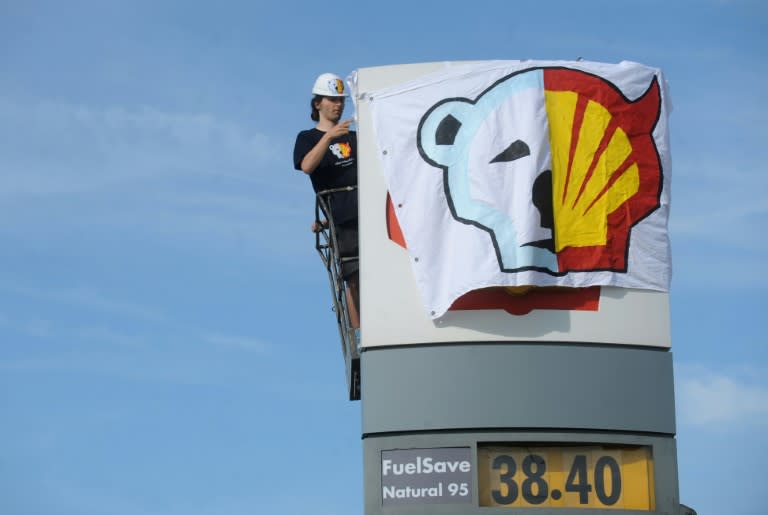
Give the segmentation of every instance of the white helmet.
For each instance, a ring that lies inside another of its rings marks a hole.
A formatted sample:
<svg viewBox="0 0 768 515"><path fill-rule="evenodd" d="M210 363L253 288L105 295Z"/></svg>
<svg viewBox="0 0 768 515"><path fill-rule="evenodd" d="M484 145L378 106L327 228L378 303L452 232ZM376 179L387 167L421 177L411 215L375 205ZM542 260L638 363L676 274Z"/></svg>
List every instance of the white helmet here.
<svg viewBox="0 0 768 515"><path fill-rule="evenodd" d="M344 82L340 77L332 73L323 73L316 79L311 93L318 95L332 97L341 97L346 96L346 90Z"/></svg>

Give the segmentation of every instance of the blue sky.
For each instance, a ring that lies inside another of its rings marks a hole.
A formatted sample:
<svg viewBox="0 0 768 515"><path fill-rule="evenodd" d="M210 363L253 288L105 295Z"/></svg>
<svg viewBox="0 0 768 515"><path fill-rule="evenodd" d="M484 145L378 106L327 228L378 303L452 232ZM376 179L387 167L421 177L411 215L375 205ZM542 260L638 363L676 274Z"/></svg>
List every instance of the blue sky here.
<svg viewBox="0 0 768 515"><path fill-rule="evenodd" d="M758 515L768 508L768 491L762 486L768 454L768 358L765 342L768 282L763 271L768 255L764 234L768 212L767 6L758 1L444 2L440 4L396 1L373 4L262 1L213 4L182 2L51 2L4 0L0 4L0 336L0 513L15 515L357 514L362 512L360 405L345 400L344 372L325 276L308 230L314 204L308 180L292 169L290 158L296 131L309 127L308 99L314 77L328 70L344 75L357 68L398 63L475 59L585 59L610 62L633 60L664 70L675 107L670 120L673 163L671 232L674 274L671 296L681 499L704 515Z"/></svg>

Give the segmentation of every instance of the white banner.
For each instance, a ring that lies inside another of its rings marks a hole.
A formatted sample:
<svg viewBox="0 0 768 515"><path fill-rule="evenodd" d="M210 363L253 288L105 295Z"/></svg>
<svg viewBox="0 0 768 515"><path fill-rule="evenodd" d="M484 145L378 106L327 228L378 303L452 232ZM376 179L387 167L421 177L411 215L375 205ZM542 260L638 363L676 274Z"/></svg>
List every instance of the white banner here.
<svg viewBox="0 0 768 515"><path fill-rule="evenodd" d="M456 66L392 88L362 93L358 101L369 102L380 158L395 213L411 258L414 274L428 313L433 318L441 317L457 298L471 291L492 286L520 287L537 286L582 287L600 285L668 291L671 273L667 223L669 204L670 163L667 128L668 102L662 72L630 61L616 64L540 61L494 61Z"/></svg>

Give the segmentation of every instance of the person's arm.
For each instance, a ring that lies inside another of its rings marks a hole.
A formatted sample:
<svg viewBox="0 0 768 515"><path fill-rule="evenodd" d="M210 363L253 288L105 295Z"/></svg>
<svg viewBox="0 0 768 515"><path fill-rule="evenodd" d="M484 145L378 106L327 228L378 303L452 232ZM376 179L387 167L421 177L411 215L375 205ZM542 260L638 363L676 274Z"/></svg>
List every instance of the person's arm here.
<svg viewBox="0 0 768 515"><path fill-rule="evenodd" d="M336 138L349 133L349 128L352 121L348 120L335 125L324 134L318 142L303 158L300 165L301 170L307 174L312 174L321 162L326 152L331 141Z"/></svg>

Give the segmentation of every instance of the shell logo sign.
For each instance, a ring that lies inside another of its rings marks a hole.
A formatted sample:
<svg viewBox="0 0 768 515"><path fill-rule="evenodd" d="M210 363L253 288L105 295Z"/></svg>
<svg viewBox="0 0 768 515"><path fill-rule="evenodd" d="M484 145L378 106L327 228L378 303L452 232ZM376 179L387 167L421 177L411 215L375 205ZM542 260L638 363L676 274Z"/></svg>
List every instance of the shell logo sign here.
<svg viewBox="0 0 768 515"><path fill-rule="evenodd" d="M633 238L633 230L666 202L662 161L654 133L663 113L662 91L657 75L649 74L630 99L621 88L600 74L564 67L539 67L522 69L498 78L475 95L446 95L428 103L419 117L415 145L424 166L416 165L412 157L399 163L393 157L384 160L384 172L405 168L411 173L388 174L391 201L387 203L388 237L410 250L418 283L426 283L431 273L446 277L474 262L483 275L468 271L468 280L443 280L430 292L433 318L448 309L502 307L512 313L524 313L536 308L596 310L602 285L664 290L668 289L668 248L665 213L643 228L640 236ZM457 251L458 257L448 256L444 265L440 255ZM649 270L667 270L656 278ZM487 258L489 251L495 258L495 268ZM437 200L432 200L438 183L440 190ZM439 213L443 204L450 219ZM387 136L379 146L387 149ZM440 174L439 181L425 176ZM420 213L413 204L424 204Z"/></svg>
<svg viewBox="0 0 768 515"><path fill-rule="evenodd" d="M660 94L658 82L654 78L643 97L633 102L627 101L616 88L603 79L573 70L546 70L544 74L545 94L549 122L552 153L552 201L554 224L554 249L558 256L558 263L560 271L595 269L625 270L629 232L632 226L658 208L662 182L659 156L651 134L660 114Z"/></svg>

